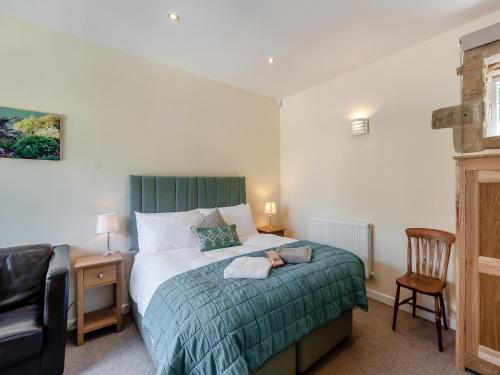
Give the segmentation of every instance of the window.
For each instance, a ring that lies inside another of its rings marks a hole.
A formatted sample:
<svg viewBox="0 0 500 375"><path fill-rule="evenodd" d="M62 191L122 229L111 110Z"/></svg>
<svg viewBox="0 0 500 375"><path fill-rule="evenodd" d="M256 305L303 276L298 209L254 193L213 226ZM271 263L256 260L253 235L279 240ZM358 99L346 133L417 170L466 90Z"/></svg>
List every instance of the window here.
<svg viewBox="0 0 500 375"><path fill-rule="evenodd" d="M491 100L491 125L490 130L488 136L500 136L500 76L495 76L492 81Z"/></svg>
<svg viewBox="0 0 500 375"><path fill-rule="evenodd" d="M497 137L500 138L500 54L493 55L495 56L488 57L483 60L483 78L485 94L484 99L484 119L483 138ZM500 146L496 146L495 148L500 148Z"/></svg>

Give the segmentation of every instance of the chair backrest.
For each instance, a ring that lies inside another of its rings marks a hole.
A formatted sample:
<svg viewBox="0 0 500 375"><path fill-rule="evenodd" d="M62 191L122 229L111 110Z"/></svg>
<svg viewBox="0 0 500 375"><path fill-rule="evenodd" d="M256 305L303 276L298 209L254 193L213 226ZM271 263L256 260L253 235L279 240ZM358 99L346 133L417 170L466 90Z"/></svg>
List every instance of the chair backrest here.
<svg viewBox="0 0 500 375"><path fill-rule="evenodd" d="M455 235L451 233L435 229L421 228L407 228L406 232L408 239L408 251L407 268L409 273L414 273L439 279L446 284L448 267L452 244L455 242ZM413 267L412 254L415 253L415 270Z"/></svg>
<svg viewBox="0 0 500 375"><path fill-rule="evenodd" d="M52 246L48 244L38 244L36 245L23 246L0 249L0 311L5 310L19 306L30 304L41 303L43 299L45 287L45 280L50 261L53 254Z"/></svg>

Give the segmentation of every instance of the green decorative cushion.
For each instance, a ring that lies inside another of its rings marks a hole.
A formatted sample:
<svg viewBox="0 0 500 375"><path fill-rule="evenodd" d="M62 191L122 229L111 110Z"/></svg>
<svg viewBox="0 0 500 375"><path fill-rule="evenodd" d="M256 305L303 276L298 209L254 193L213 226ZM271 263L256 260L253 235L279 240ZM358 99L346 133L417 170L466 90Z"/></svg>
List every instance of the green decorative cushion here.
<svg viewBox="0 0 500 375"><path fill-rule="evenodd" d="M224 248L242 245L238 237L236 230L236 224L218 227L204 228L198 228L196 229L201 246L201 251L208 251L220 248Z"/></svg>

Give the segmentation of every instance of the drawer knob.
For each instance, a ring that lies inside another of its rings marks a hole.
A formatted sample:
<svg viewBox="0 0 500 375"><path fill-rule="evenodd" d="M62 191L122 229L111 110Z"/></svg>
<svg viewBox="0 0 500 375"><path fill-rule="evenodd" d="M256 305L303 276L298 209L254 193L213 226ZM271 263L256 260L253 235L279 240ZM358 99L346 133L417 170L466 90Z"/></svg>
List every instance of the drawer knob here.
<svg viewBox="0 0 500 375"><path fill-rule="evenodd" d="M98 278L103 278L103 274L101 273L99 273L98 276Z"/></svg>

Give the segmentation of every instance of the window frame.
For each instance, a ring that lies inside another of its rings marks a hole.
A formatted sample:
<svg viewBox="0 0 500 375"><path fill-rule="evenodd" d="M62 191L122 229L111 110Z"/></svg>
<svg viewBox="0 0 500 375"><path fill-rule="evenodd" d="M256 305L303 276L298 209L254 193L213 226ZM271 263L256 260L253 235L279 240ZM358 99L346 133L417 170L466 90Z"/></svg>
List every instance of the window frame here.
<svg viewBox="0 0 500 375"><path fill-rule="evenodd" d="M492 77L491 84L492 85L490 93L491 93L490 103L491 105L490 124L490 128L487 133L487 137L495 137L500 136L500 107L499 103L500 99L500 74Z"/></svg>

